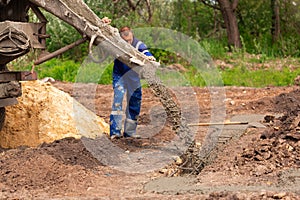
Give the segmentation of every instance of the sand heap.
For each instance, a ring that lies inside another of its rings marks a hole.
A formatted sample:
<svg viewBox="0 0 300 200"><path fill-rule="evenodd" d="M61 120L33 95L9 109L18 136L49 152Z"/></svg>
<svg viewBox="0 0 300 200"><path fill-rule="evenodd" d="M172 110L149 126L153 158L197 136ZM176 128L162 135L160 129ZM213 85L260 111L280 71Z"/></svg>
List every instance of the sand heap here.
<svg viewBox="0 0 300 200"><path fill-rule="evenodd" d="M3 129L0 133L0 146L4 148L15 148L19 146L29 146L33 147L45 142L48 143L52 142L56 140L68 137L80 138L83 136L93 138L109 131L109 126L103 119L99 117L79 103L68 94L52 86L51 83L44 83L40 81L32 81L28 82L22 82L22 96L18 98L19 103L16 105L6 107L6 118Z"/></svg>

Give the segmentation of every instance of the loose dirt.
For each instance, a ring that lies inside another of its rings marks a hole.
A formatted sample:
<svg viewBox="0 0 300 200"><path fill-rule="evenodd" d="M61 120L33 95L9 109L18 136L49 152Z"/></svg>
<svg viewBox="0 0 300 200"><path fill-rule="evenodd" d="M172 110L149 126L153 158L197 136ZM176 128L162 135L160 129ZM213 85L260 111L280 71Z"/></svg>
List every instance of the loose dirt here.
<svg viewBox="0 0 300 200"><path fill-rule="evenodd" d="M223 102L226 107L226 118L231 119L237 115L261 114L267 116L261 122L266 128L249 127L241 137L229 140L218 153L215 161L204 167L198 175L190 175L186 174L178 177L167 177L173 162L166 168L159 168L150 172L140 173L127 172L105 165L100 160L95 158L85 145L85 141L72 137L41 144L36 147L22 147L11 149L0 149L0 199L7 199L151 199L155 198L164 199L300 199L299 180L300 152L299 131L299 104L300 100L299 87L294 87L273 87L261 88L225 87L226 97ZM118 146L124 152L140 152L153 147L160 147L175 137L171 122L165 119L166 114L163 110L160 101L146 87L143 91L142 111L139 120L139 132L150 135L151 139L133 140L119 140L111 144ZM83 84L75 84L57 82L52 84L57 88L68 93L108 123L111 105L112 93L111 86ZM211 99L210 92L205 88L193 88L197 101L200 114L200 122L211 122ZM195 137L198 146L203 143L209 127L198 127ZM153 123L158 118L166 121ZM31 135L31 129L27 129L27 134ZM93 92L92 87L95 95L88 95ZM173 160L180 162L177 158Z"/></svg>

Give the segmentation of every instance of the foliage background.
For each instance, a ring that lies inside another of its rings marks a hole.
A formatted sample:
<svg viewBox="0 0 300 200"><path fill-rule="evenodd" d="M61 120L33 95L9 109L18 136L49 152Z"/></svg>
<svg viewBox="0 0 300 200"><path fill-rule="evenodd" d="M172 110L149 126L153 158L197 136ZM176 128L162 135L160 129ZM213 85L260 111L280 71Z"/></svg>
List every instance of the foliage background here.
<svg viewBox="0 0 300 200"><path fill-rule="evenodd" d="M270 0L240 0L236 14L243 47L232 52L228 52L226 32L220 11L213 8L216 3L215 1L208 1L212 6L207 6L199 0L159 0L151 1L151 21L149 15L145 1L131 1L137 6L133 9L129 6L127 1L84 0L100 18L106 16L112 19L112 26L119 27L128 25L134 28L145 27L162 27L178 31L187 35L196 41L209 53L214 60L224 60L225 65L217 64L224 81L225 85L261 86L272 85L288 85L293 84L293 79L299 75L300 38L300 0L280 0L280 16L281 34L279 40L273 44L270 30L272 17ZM81 64L87 55L87 44L83 44L36 68L40 77L51 76L57 80L68 81L76 81L76 74ZM52 52L75 41L81 37L75 29L48 13L44 12L49 22L47 32L52 36L47 41L47 51ZM177 62L190 70L184 74L194 85L205 85L199 76L192 75L193 67L186 61L176 57L173 53L163 49L151 49L151 53L165 65ZM11 64L9 68L20 69L27 69L31 67L33 60L37 58L37 53L35 52ZM110 76L112 65L109 65L103 75L105 79L98 82L108 85L111 81ZM283 64L278 68L278 63L283 59ZM249 63L260 67L249 67Z"/></svg>

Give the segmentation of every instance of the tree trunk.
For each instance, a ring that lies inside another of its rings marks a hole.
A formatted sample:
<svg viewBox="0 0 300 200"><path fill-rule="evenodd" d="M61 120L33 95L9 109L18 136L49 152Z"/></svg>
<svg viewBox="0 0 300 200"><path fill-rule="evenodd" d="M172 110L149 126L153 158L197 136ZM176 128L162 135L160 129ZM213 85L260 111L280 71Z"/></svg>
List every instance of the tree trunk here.
<svg viewBox="0 0 300 200"><path fill-rule="evenodd" d="M280 17L279 4L278 0L271 0L272 19L271 36L272 34L272 42L275 43L278 39L280 35Z"/></svg>
<svg viewBox="0 0 300 200"><path fill-rule="evenodd" d="M135 2L132 0L127 0L127 2L129 7L132 11L136 11L137 9L138 14L142 17L149 23L151 22L153 13L152 14L151 4L150 0L139 0L136 2ZM145 17L143 13L144 10L147 10L148 17L147 15L145 19ZM117 3L120 1L113 1Z"/></svg>
<svg viewBox="0 0 300 200"><path fill-rule="evenodd" d="M239 30L238 28L237 19L235 14L235 10L238 4L238 0L233 0L233 2L232 2L229 0L218 0L226 28L227 32L228 42L229 47L240 48L242 47Z"/></svg>

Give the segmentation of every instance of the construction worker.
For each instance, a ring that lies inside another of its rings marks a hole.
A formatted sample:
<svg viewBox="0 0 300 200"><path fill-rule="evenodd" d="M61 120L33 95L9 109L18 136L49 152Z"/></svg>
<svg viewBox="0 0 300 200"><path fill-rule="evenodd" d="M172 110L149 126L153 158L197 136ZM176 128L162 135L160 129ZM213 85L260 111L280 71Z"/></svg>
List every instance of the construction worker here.
<svg viewBox="0 0 300 200"><path fill-rule="evenodd" d="M113 71L113 87L114 93L112 107L112 111L110 117L110 135L111 139L118 138L122 136L121 132L122 128L122 104L125 93L127 93L126 98L126 103L127 103L125 115L126 117L124 123L124 130L123 137L130 137L139 138L140 136L136 134L137 122L140 113L141 105L142 93L140 80L139 76L136 72L126 65L120 61L116 59L114 62ZM154 61L156 60L153 56L148 50L146 45L142 42L135 38L133 32L129 27L125 26L120 29L119 32L121 37L135 48L147 56L150 56L149 59Z"/></svg>

